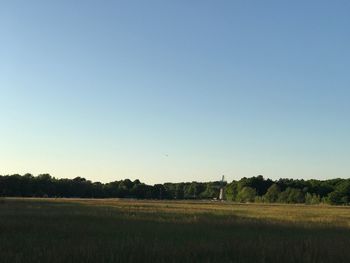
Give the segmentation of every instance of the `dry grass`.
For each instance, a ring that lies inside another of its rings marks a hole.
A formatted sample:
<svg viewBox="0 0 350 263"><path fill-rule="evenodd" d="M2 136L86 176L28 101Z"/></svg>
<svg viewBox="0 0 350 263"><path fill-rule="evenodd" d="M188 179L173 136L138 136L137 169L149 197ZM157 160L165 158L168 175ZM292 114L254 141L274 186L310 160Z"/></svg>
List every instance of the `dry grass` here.
<svg viewBox="0 0 350 263"><path fill-rule="evenodd" d="M191 215L207 213L210 214L223 215L227 216L232 215L248 218L265 220L284 223L285 222L299 224L324 225L350 228L350 207L346 206L314 205L297 205L275 204L245 204L226 202L185 201L164 201L117 199L31 199L33 200L55 202L76 203L89 206L110 207L126 212L135 213L159 213Z"/></svg>
<svg viewBox="0 0 350 263"><path fill-rule="evenodd" d="M7 262L169 262L318 262L350 262L350 253L347 248L350 243L350 209L346 207L291 205L240 204L211 202L146 201L106 199L102 200L88 199L19 199L13 198L4 200L0 205L0 262Z"/></svg>

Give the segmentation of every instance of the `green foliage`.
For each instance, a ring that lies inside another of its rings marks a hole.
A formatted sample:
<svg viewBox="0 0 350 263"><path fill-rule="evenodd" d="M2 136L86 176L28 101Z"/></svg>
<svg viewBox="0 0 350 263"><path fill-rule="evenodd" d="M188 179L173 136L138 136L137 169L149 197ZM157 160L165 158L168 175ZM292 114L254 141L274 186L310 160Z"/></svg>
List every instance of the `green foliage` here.
<svg viewBox="0 0 350 263"><path fill-rule="evenodd" d="M175 187L175 190L174 199L184 199L184 185L186 184L182 183L179 183L181 184L177 184Z"/></svg>
<svg viewBox="0 0 350 263"><path fill-rule="evenodd" d="M307 204L316 205L314 204L319 204L321 201L321 199L319 195L308 193L306 193L305 198L305 203Z"/></svg>
<svg viewBox="0 0 350 263"><path fill-rule="evenodd" d="M276 184L272 184L268 189L265 195L264 196L264 201L272 203L277 202L278 199L281 192L280 187Z"/></svg>
<svg viewBox="0 0 350 263"><path fill-rule="evenodd" d="M225 187L225 195L227 199L227 200L231 201L235 201L237 197L238 191L238 185L237 181L234 181L232 182Z"/></svg>
<svg viewBox="0 0 350 263"><path fill-rule="evenodd" d="M339 181L336 186L336 190L328 194L328 198L327 199L330 204L342 205L346 205L349 204L350 200L350 180L345 180L347 181Z"/></svg>
<svg viewBox="0 0 350 263"><path fill-rule="evenodd" d="M331 204L336 205L340 205L347 204L349 201L347 196L342 192L338 190L331 192L328 196L327 201Z"/></svg>
<svg viewBox="0 0 350 263"><path fill-rule="evenodd" d="M211 199L216 198L219 194L219 185L218 185L214 183L210 182L208 183L207 183L204 191L199 194L200 199Z"/></svg>
<svg viewBox="0 0 350 263"><path fill-rule="evenodd" d="M301 190L299 189L288 187L285 191L280 193L278 200L279 202L284 203L304 203L305 201L305 196Z"/></svg>
<svg viewBox="0 0 350 263"><path fill-rule="evenodd" d="M241 202L254 202L256 195L256 190L254 188L250 187L243 187L239 192L236 198L236 201Z"/></svg>
<svg viewBox="0 0 350 263"><path fill-rule="evenodd" d="M92 182L81 177L77 177L73 179L58 179L53 177L48 174L41 174L36 177L30 174L21 175L16 174L10 175L0 176L0 196L37 197L70 197L93 198L127 198L150 199L174 199L178 200L187 199L215 199L219 197L220 181L210 182L192 182L170 183L151 185L147 185L137 180L132 181L128 179L108 183ZM311 204L326 203L338 205L349 205L350 201L350 179L334 179L321 181L319 180L301 180L287 179L283 178L276 181L269 180L260 175L256 177L244 178L224 185L225 196L227 201L252 202L262 202L272 203L276 202L287 203L302 203Z"/></svg>
<svg viewBox="0 0 350 263"><path fill-rule="evenodd" d="M263 203L264 202L264 198L261 196L255 196L254 201L256 203Z"/></svg>

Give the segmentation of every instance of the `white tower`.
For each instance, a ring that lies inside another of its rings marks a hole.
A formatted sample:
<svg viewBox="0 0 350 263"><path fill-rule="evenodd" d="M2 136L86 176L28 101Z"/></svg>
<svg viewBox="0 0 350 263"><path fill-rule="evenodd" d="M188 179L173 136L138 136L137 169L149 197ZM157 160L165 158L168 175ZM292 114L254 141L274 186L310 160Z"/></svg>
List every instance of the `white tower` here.
<svg viewBox="0 0 350 263"><path fill-rule="evenodd" d="M223 174L220 186L219 200L224 200L224 176Z"/></svg>

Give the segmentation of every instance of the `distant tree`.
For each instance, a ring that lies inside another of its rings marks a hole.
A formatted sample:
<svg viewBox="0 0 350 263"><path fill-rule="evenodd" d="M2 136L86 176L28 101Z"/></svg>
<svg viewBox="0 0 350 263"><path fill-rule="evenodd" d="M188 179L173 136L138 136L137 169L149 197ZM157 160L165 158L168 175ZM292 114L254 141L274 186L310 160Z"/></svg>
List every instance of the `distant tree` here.
<svg viewBox="0 0 350 263"><path fill-rule="evenodd" d="M299 189L288 187L285 191L281 192L279 196L278 201L284 203L304 203L305 201L305 196L301 190Z"/></svg>
<svg viewBox="0 0 350 263"><path fill-rule="evenodd" d="M311 205L315 204L319 204L321 201L321 199L319 195L308 193L306 193L305 198L305 203L307 204L311 204Z"/></svg>
<svg viewBox="0 0 350 263"><path fill-rule="evenodd" d="M346 179L348 180L341 180L337 182L334 188L336 189L333 192L329 193L327 199L330 204L335 204L340 205L349 204L350 200L350 179Z"/></svg>
<svg viewBox="0 0 350 263"><path fill-rule="evenodd" d="M156 199L167 199L168 194L165 187L161 184L156 184L155 186L154 184L153 191L153 198Z"/></svg>
<svg viewBox="0 0 350 263"><path fill-rule="evenodd" d="M178 200L184 199L184 188L185 184L183 183L178 183L180 184L176 184L175 190L174 199L180 199Z"/></svg>
<svg viewBox="0 0 350 263"><path fill-rule="evenodd" d="M344 194L339 191L334 191L330 193L329 192L327 199L328 202L333 205L339 205L343 204L344 199L343 201Z"/></svg>
<svg viewBox="0 0 350 263"><path fill-rule="evenodd" d="M199 192L198 184L197 182L193 182L191 183L186 185L185 188L185 198L188 199L196 199L200 196L198 196Z"/></svg>
<svg viewBox="0 0 350 263"><path fill-rule="evenodd" d="M132 181L128 179L106 183L92 182L82 177L77 177L73 179L57 179L47 174L43 174L36 176L29 174L22 175L16 174L12 175L0 175L0 196L47 197L67 197L98 198L139 198L162 199L205 199L219 197L220 182L205 182L170 183L151 185L147 185L137 180ZM244 177L238 181L233 181L225 186L225 194L228 200L244 202L270 202L301 203L312 204L325 203L341 205L350 205L350 179L341 179L339 178L327 180L303 180L287 179L283 178L276 181L265 179L261 175L249 178Z"/></svg>
<svg viewBox="0 0 350 263"><path fill-rule="evenodd" d="M238 182L236 181L232 181L232 182L227 185L226 184L225 191L225 195L227 200L235 201L237 199L237 195L239 191L238 188Z"/></svg>
<svg viewBox="0 0 350 263"><path fill-rule="evenodd" d="M254 188L250 187L243 187L239 192L237 196L236 200L240 202L254 202L256 195L256 190Z"/></svg>
<svg viewBox="0 0 350 263"><path fill-rule="evenodd" d="M264 196L264 201L272 203L277 202L278 199L281 192L280 187L276 184L272 184L268 189L265 195Z"/></svg>
<svg viewBox="0 0 350 263"><path fill-rule="evenodd" d="M132 182L129 180L123 180L125 181L120 181L118 184L118 196L116 197L122 197L120 198L127 197L129 196L129 188L127 187L130 187Z"/></svg>
<svg viewBox="0 0 350 263"><path fill-rule="evenodd" d="M145 198L145 189L144 184L142 184L139 180L135 180L131 189L130 190L129 195L134 198Z"/></svg>
<svg viewBox="0 0 350 263"><path fill-rule="evenodd" d="M202 199L211 199L217 197L219 195L219 191L220 185L217 183L210 182L205 184L205 190L200 193L199 196Z"/></svg>
<svg viewBox="0 0 350 263"><path fill-rule="evenodd" d="M48 174L39 174L34 180L36 181L37 189L37 196L43 197L46 196L50 197L55 196L56 191L55 190L54 178L53 178Z"/></svg>

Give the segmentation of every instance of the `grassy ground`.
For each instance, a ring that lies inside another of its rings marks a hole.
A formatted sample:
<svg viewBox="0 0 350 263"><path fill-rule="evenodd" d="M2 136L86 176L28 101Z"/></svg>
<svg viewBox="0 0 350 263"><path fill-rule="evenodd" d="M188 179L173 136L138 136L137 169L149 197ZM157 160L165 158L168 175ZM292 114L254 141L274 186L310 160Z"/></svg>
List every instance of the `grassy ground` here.
<svg viewBox="0 0 350 263"><path fill-rule="evenodd" d="M345 207L289 205L238 204L203 202L168 202L121 200L44 199L1 199L0 204L0 263L30 262L148 262L267 262L338 262L350 262L350 209Z"/></svg>

